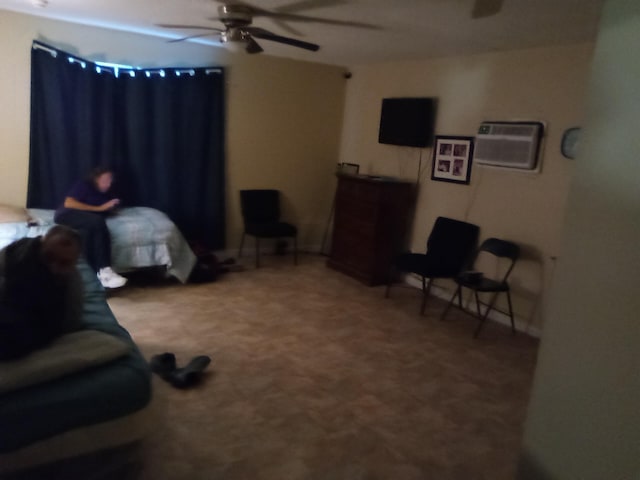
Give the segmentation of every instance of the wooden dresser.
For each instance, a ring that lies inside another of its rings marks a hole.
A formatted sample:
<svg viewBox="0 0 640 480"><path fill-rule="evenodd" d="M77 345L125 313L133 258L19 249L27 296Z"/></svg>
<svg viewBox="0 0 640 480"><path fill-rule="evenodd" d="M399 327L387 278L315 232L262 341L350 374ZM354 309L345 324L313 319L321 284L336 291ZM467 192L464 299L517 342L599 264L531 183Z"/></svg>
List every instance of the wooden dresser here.
<svg viewBox="0 0 640 480"><path fill-rule="evenodd" d="M408 220L412 210L413 184L407 182L364 176L355 176L338 174L338 184L336 193L333 235L330 257L326 265L360 280L369 285L377 285L386 283L392 259L405 248Z"/></svg>

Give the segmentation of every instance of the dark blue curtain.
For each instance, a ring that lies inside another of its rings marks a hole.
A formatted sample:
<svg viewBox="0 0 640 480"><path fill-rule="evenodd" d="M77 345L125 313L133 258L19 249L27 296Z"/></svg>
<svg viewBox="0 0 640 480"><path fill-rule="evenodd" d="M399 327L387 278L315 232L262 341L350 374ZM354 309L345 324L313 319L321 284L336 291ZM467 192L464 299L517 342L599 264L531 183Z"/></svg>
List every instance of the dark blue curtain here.
<svg viewBox="0 0 640 480"><path fill-rule="evenodd" d="M126 70L101 66L46 46L47 50L32 47L31 126L29 176L27 205L32 208L56 208L63 200L70 186L97 165L112 166L116 175L115 188L125 206L149 206L165 212L178 226L188 239L214 249L223 248L225 240L224 101L224 76L221 68Z"/></svg>

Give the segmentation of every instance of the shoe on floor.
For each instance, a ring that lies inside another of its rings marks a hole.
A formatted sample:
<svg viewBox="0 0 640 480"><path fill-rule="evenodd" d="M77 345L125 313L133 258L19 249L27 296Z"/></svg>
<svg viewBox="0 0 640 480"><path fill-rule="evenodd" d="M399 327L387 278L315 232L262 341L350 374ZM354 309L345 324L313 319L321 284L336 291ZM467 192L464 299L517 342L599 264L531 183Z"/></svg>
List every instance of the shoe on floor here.
<svg viewBox="0 0 640 480"><path fill-rule="evenodd" d="M176 359L174 354L169 352L156 355L150 358L149 364L151 371L159 375L164 378L170 373L176 370Z"/></svg>
<svg viewBox="0 0 640 480"><path fill-rule="evenodd" d="M127 279L119 275L113 271L111 267L103 267L97 274L98 279L104 288L111 289L119 288L123 286L127 283Z"/></svg>
<svg viewBox="0 0 640 480"><path fill-rule="evenodd" d="M210 356L202 355L193 358L185 367L176 369L165 377L163 377L171 383L175 388L188 388L198 383L202 376L202 374L211 361Z"/></svg>

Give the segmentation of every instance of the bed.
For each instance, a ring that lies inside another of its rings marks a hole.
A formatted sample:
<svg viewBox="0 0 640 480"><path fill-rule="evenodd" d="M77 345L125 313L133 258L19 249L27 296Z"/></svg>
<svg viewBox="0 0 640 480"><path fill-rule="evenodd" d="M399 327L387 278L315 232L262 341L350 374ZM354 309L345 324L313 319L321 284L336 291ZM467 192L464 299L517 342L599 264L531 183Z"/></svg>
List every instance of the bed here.
<svg viewBox="0 0 640 480"><path fill-rule="evenodd" d="M182 283L186 282L196 262L196 257L176 225L161 211L146 207L129 207L120 209L116 214L106 219L112 240L112 266L115 271L122 273L145 267L160 266L166 268L166 274L175 277ZM54 210L36 209L26 209L26 218L20 221L0 223L0 249L19 238L43 235L54 223Z"/></svg>

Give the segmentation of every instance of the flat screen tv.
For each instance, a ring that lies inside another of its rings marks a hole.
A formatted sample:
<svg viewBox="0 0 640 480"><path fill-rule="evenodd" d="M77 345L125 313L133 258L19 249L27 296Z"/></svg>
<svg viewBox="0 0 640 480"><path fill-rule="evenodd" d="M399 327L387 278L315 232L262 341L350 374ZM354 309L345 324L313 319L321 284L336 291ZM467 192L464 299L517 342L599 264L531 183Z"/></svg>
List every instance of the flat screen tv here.
<svg viewBox="0 0 640 480"><path fill-rule="evenodd" d="M382 103L378 143L404 146L421 147L431 146L433 138L433 133L435 113L435 99L431 98L383 98Z"/></svg>

